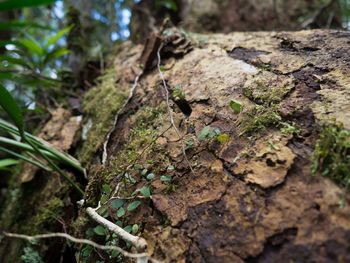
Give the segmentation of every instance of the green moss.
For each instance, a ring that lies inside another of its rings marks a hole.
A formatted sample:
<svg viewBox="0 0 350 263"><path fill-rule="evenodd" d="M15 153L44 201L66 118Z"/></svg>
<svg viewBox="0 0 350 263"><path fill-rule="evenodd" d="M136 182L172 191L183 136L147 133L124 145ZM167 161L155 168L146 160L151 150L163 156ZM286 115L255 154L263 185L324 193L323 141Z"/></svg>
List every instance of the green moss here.
<svg viewBox="0 0 350 263"><path fill-rule="evenodd" d="M265 79L261 78L253 81L252 83L248 83L243 89L243 94L248 98L254 102L258 104L270 105L280 103L283 99L290 91L292 88L291 81L287 80L280 82L280 80L273 78L269 83L269 78Z"/></svg>
<svg viewBox="0 0 350 263"><path fill-rule="evenodd" d="M114 176L119 173L126 171L127 167L138 162L142 160L142 158L150 155L154 152L155 148L153 143L156 139L158 135L158 129L162 124L162 117L166 111L166 107L163 104L156 108L148 107L142 107L133 117L131 121L133 127L130 132L130 137L128 141L125 145L123 150L119 153L116 159L111 163L111 167L113 171L112 175L109 171L105 176L107 181L111 179L111 176ZM147 161L148 165L150 163L148 159ZM142 156L140 156L142 152Z"/></svg>
<svg viewBox="0 0 350 263"><path fill-rule="evenodd" d="M60 217L64 214L64 205L63 201L56 197L54 197L46 203L43 207L41 207L36 215L33 219L34 224L36 228L40 229L47 225L49 225L54 222Z"/></svg>
<svg viewBox="0 0 350 263"><path fill-rule="evenodd" d="M313 154L312 161L312 170L313 174L320 174L330 178L338 184L345 187L349 190L350 182L350 131L345 129L342 124L337 124L333 123L322 127L319 138L316 143L316 146Z"/></svg>
<svg viewBox="0 0 350 263"><path fill-rule="evenodd" d="M89 182L86 191L86 202L90 205L95 205L99 199L97 199L101 192L101 186L105 184L109 185L114 178L127 172L131 174L135 172L133 166L134 165L142 167L149 167L157 161L153 158L153 154L156 151L155 142L159 133L159 127L162 127L164 122L164 114L166 111L166 107L164 103L157 107L142 107L134 114L130 118L130 123L131 129L127 141L107 167L94 167L90 174ZM131 183L124 178L126 180L123 180L125 184ZM128 191L122 194L128 195Z"/></svg>
<svg viewBox="0 0 350 263"><path fill-rule="evenodd" d="M30 247L25 247L23 250L23 254L21 255L21 259L23 263L42 263L44 262L42 258L38 252L36 250L29 246Z"/></svg>
<svg viewBox="0 0 350 263"><path fill-rule="evenodd" d="M279 127L282 120L281 116L277 113L276 107L270 106L272 107L266 107L258 105L250 109L246 112L244 116L241 120L239 125L240 131L240 135L250 135L254 132L260 131L261 130L265 130L267 127L272 126Z"/></svg>
<svg viewBox="0 0 350 263"><path fill-rule="evenodd" d="M100 83L98 86L92 89L85 95L83 105L85 115L91 122L91 126L88 131L86 141L79 153L79 158L83 164L88 163L99 148L103 143L107 134L112 127L115 116L124 103L127 97L127 90L117 86L116 83L115 70L109 70L104 76L99 79Z"/></svg>
<svg viewBox="0 0 350 263"><path fill-rule="evenodd" d="M250 135L255 132L262 131L271 126L281 128L281 132L285 134L290 134L299 131L294 125L284 122L278 112L278 107L288 93L290 92L294 85L292 80L288 78L282 78L270 72L262 72L254 78L248 81L243 88L243 94L255 104L255 105L242 114L240 121L240 134Z"/></svg>

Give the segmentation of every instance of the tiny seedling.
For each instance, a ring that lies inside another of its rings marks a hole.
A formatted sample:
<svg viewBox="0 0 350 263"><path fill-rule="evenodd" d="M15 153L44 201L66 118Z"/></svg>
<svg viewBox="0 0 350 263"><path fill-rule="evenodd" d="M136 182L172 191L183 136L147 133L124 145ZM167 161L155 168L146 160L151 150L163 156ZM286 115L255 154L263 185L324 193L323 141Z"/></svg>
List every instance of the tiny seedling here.
<svg viewBox="0 0 350 263"><path fill-rule="evenodd" d="M172 179L171 177L166 175L162 175L160 178L161 181L165 183L169 183L173 180Z"/></svg>
<svg viewBox="0 0 350 263"><path fill-rule="evenodd" d="M127 206L127 211L131 212L132 211L133 211L139 207L141 203L141 201L137 200L132 202Z"/></svg>
<svg viewBox="0 0 350 263"><path fill-rule="evenodd" d="M230 108L234 111L235 114L239 114L240 113L242 109L242 105L239 101L235 100L231 100L229 104Z"/></svg>
<svg viewBox="0 0 350 263"><path fill-rule="evenodd" d="M201 141L213 139L215 137L221 134L221 133L220 129L215 127L205 126L201 131L198 136L198 139Z"/></svg>

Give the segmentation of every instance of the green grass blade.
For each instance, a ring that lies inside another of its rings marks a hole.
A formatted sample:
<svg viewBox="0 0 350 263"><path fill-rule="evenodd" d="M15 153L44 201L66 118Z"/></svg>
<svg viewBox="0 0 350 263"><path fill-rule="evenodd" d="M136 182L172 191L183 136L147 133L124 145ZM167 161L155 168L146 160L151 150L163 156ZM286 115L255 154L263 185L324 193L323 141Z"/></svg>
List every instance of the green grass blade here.
<svg viewBox="0 0 350 263"><path fill-rule="evenodd" d="M44 54L44 50L43 49L38 42L33 39L25 38L23 38L18 40L18 43L25 47L30 53L34 53L40 56L42 56Z"/></svg>
<svg viewBox="0 0 350 263"><path fill-rule="evenodd" d="M2 11L14 9L29 7L43 5L47 5L52 3L56 0L6 0L0 2L0 11Z"/></svg>
<svg viewBox="0 0 350 263"><path fill-rule="evenodd" d="M44 66L45 65L50 62L67 54L70 52L68 49L64 48L57 48L59 49L55 49L47 54L43 62Z"/></svg>
<svg viewBox="0 0 350 263"><path fill-rule="evenodd" d="M52 45L54 44L61 38L70 31L73 27L72 25L70 26L69 26L59 31L54 35L49 38L46 43L44 47L46 48L44 49L47 49Z"/></svg>
<svg viewBox="0 0 350 263"><path fill-rule="evenodd" d="M8 159L1 159L0 162L0 170L3 170L8 167L11 166L15 165L19 163L17 160L6 158Z"/></svg>
<svg viewBox="0 0 350 263"><path fill-rule="evenodd" d="M47 171L52 171L49 167L42 163L31 159L27 157L22 154L17 153L5 148L0 146L0 151L4 152L12 156L29 163L34 165Z"/></svg>
<svg viewBox="0 0 350 263"><path fill-rule="evenodd" d="M0 86L0 105L5 111L18 128L20 135L23 135L24 133L23 117L20 109L15 101L11 95L6 89L6 88L1 85Z"/></svg>
<svg viewBox="0 0 350 263"><path fill-rule="evenodd" d="M12 20L14 21L4 22L0 23L0 30L19 29L24 29L29 27L32 28L36 28L44 30L51 30L53 29L48 26L46 26L35 23L24 21Z"/></svg>
<svg viewBox="0 0 350 263"><path fill-rule="evenodd" d="M81 165L79 161L73 157L56 149L51 145L45 141L29 133L25 132L25 137L26 135L27 140L29 140L41 149L51 153L52 155L56 156L57 159L66 164L75 168L82 173L85 174L85 170ZM17 136L21 136L16 128L16 127L4 120L0 118L0 127L9 133L14 135Z"/></svg>
<svg viewBox="0 0 350 263"><path fill-rule="evenodd" d="M26 151L30 152L34 152L34 149L29 145L25 143L15 140L9 138L3 137L0 136L0 143L6 144L20 149ZM54 155L50 152L40 149L40 152L50 158L57 159L55 160L60 161L60 159L55 155Z"/></svg>

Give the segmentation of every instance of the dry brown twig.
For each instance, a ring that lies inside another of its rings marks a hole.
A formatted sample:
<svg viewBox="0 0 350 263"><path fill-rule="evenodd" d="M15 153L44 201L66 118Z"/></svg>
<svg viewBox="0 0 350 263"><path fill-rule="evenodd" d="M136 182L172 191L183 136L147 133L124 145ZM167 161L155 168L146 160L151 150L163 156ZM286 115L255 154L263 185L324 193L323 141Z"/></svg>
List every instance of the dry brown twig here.
<svg viewBox="0 0 350 263"><path fill-rule="evenodd" d="M191 164L188 159L186 152L186 149L183 140L183 135L182 137L175 123L172 110L170 105L169 90L162 71L160 66L161 60L160 52L163 46L161 44L157 52L157 58L158 58L157 62L157 66L160 77L162 81L163 87L165 92L166 100L170 122L176 133L179 139L180 141L181 139L182 152L185 159L192 173L195 174Z"/></svg>

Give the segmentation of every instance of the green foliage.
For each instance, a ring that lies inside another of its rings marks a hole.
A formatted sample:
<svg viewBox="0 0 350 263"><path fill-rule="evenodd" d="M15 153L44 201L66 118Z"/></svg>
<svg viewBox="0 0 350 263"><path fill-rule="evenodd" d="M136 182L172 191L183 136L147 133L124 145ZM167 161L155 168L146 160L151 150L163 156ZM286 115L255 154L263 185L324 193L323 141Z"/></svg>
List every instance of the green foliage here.
<svg viewBox="0 0 350 263"><path fill-rule="evenodd" d="M146 178L148 179L146 180L152 181L150 180L154 180L155 176L154 173L149 173L151 174L148 174Z"/></svg>
<svg viewBox="0 0 350 263"><path fill-rule="evenodd" d="M34 152L47 161L52 170L56 171L68 181L75 188L83 195L83 192L66 174L61 171L59 167L55 164L53 159L63 160L63 162L68 161L68 163L72 164L76 167L80 167L82 172L83 170L79 164L76 163L73 158L68 157L65 155L54 149L46 143L44 143L40 140L31 135L32 136L27 137L27 133L24 132L23 117L21 111L17 105L15 101L11 95L4 87L0 85L0 105L5 111L16 125L18 129L16 129L1 119L0 120L0 127L10 134L14 136L18 136L26 143L21 143L14 140L4 140L7 138L2 138L3 142L9 143L13 146L19 146L28 150ZM29 158L25 155L16 153L6 148L0 147L0 151L4 152L20 159L28 162L46 170L50 170L47 166L40 161L34 158ZM51 152L50 156L46 155L45 152ZM52 158L52 154L54 154L54 158Z"/></svg>
<svg viewBox="0 0 350 263"><path fill-rule="evenodd" d="M58 41L73 28L71 26L61 30L55 34L45 39L36 39L27 33L23 33L24 37L16 38L4 44L10 44L12 45L11 49L7 51L5 55L1 56L2 60L0 66L0 72L9 74L0 74L0 80L4 83L9 82L13 82L17 85L26 85L27 90L30 86L33 90L38 89L49 88L60 84L59 80L50 76L52 72L52 68L55 64L56 60L69 53L68 49L59 45Z"/></svg>
<svg viewBox="0 0 350 263"><path fill-rule="evenodd" d="M280 124L282 120L281 116L278 113L275 107L271 106L272 107L268 107L257 105L255 107L246 112L246 113L245 117L241 120L240 125L241 132L240 135L241 135L245 134L250 135L254 132L261 131L259 130L264 130L268 127L273 126L278 127Z"/></svg>
<svg viewBox="0 0 350 263"><path fill-rule="evenodd" d="M220 129L215 127L214 128L209 126L205 126L200 132L198 136L198 138L201 142L202 141L206 140L211 139L217 136L222 133L221 132Z"/></svg>
<svg viewBox="0 0 350 263"><path fill-rule="evenodd" d="M340 124L331 124L323 126L316 144L312 159L312 171L314 175L318 173L322 175L330 178L336 182L336 183L349 189L350 183L350 131L346 129Z"/></svg>
<svg viewBox="0 0 350 263"><path fill-rule="evenodd" d="M24 133L23 116L17 104L9 92L0 84L0 105L8 115L15 124L19 130L21 137Z"/></svg>
<svg viewBox="0 0 350 263"><path fill-rule="evenodd" d="M236 100L231 100L229 105L230 107L234 112L236 114L240 113L242 109L242 106L240 102Z"/></svg>
<svg viewBox="0 0 350 263"><path fill-rule="evenodd" d="M125 214L126 213L124 208L122 207L120 207L117 211L117 217L123 217Z"/></svg>
<svg viewBox="0 0 350 263"><path fill-rule="evenodd" d="M102 226L101 225L97 225L99 226L96 226L93 230L95 234L101 236L105 236L107 233L106 229Z"/></svg>
<svg viewBox="0 0 350 263"><path fill-rule="evenodd" d="M230 140L230 136L228 134L224 133L221 134L217 136L217 140L221 143L225 143L229 141Z"/></svg>
<svg viewBox="0 0 350 263"><path fill-rule="evenodd" d="M172 181L172 178L171 177L166 175L162 175L160 178L161 181L167 183L168 183Z"/></svg>
<svg viewBox="0 0 350 263"><path fill-rule="evenodd" d="M172 92L172 97L176 100L181 100L185 99L185 94L181 85L178 84L178 86L177 84Z"/></svg>
<svg viewBox="0 0 350 263"><path fill-rule="evenodd" d="M111 207L114 209L118 209L124 205L125 201L121 199L115 199L111 201Z"/></svg>
<svg viewBox="0 0 350 263"><path fill-rule="evenodd" d="M138 208L141 203L139 200L135 200L137 201L134 201L128 205L127 209L129 212L133 211L137 208Z"/></svg>
<svg viewBox="0 0 350 263"><path fill-rule="evenodd" d="M170 10L176 12L178 9L176 2L173 0L156 0L155 2L155 6L158 11L161 7L162 7Z"/></svg>
<svg viewBox="0 0 350 263"><path fill-rule="evenodd" d="M3 170L9 167L10 166L17 165L18 163L18 161L13 159L11 159L7 158L9 159L4 159L0 160L0 170Z"/></svg>
<svg viewBox="0 0 350 263"><path fill-rule="evenodd" d="M28 7L43 5L51 4L56 0L20 0L22 1L14 0L6 0L0 2L0 11L23 8Z"/></svg>
<svg viewBox="0 0 350 263"><path fill-rule="evenodd" d="M42 258L36 250L35 250L31 247L25 247L23 250L23 255L22 253L21 259L23 263L44 263L43 259Z"/></svg>

